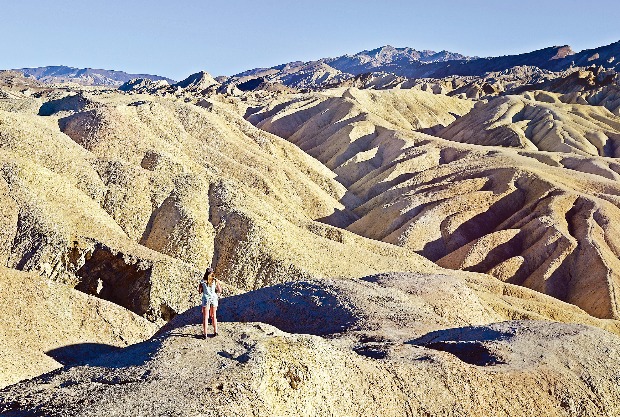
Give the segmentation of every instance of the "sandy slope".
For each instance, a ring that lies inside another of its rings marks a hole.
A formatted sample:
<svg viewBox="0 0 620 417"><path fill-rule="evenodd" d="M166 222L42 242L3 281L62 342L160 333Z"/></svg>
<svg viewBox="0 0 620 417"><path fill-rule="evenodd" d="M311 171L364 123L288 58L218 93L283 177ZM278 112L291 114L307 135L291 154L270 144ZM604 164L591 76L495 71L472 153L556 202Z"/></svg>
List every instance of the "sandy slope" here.
<svg viewBox="0 0 620 417"><path fill-rule="evenodd" d="M434 269L432 263L409 250L362 237L315 221L328 216L347 219L353 217L339 200L347 201L346 188L334 180L335 174L285 140L259 130L217 102L208 108L151 96L126 96L116 93L79 93L53 92L42 100L11 92L0 111L0 191L1 211L0 256L7 267L36 273L22 277L24 281L37 276L67 285L50 287L50 297L73 288L117 304L122 313L114 323L121 333L132 331L132 324L121 319L128 310L159 324L197 304L196 282L207 266L214 265L229 294L293 279L338 276L354 276L395 269L409 271ZM8 368L2 370L2 380L12 382L58 365L35 348L32 355L14 363L18 368L31 361L33 370L16 372ZM6 343L14 344L17 315L0 327L11 331ZM58 341L73 341L75 332L68 327L66 334L59 333ZM86 334L82 342L100 343L100 336ZM46 327L44 319L25 323L37 329ZM145 333L126 340L135 342L149 336Z"/></svg>
<svg viewBox="0 0 620 417"><path fill-rule="evenodd" d="M526 96L505 96L492 100L486 104L481 103L472 112L438 133L441 137L460 142L554 152L573 153L586 156L598 156L617 157L620 137L620 119L604 107L579 104L565 104L560 101L559 95L551 93L534 95L526 93Z"/></svg>

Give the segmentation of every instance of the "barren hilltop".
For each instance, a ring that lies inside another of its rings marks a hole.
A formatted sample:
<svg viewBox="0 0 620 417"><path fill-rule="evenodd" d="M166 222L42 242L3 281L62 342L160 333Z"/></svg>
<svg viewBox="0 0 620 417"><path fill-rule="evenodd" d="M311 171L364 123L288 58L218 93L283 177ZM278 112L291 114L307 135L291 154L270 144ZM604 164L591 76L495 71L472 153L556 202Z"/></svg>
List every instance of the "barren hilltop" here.
<svg viewBox="0 0 620 417"><path fill-rule="evenodd" d="M204 70L178 82L145 76L95 87L70 79L47 79L14 71L0 72L0 309L0 414L8 416L262 416L419 416L619 416L620 329L620 79L615 70L617 43L578 54L563 46L511 57L471 58L454 53L385 47L352 55L249 71L230 77L213 77ZM219 309L220 335L203 339L197 285L207 267L212 267L224 286Z"/></svg>

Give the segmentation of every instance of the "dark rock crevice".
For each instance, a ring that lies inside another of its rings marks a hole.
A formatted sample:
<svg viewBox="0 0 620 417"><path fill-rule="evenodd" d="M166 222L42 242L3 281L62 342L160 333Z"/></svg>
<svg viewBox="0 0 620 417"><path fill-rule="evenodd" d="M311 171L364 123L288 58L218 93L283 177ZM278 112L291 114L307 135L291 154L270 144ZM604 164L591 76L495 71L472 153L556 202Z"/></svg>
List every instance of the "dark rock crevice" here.
<svg viewBox="0 0 620 417"><path fill-rule="evenodd" d="M99 245L76 274L81 281L75 288L85 293L107 300L124 307L137 314L152 319L154 312L150 311L150 297L152 266L145 262L138 261L121 253L115 253L108 248Z"/></svg>

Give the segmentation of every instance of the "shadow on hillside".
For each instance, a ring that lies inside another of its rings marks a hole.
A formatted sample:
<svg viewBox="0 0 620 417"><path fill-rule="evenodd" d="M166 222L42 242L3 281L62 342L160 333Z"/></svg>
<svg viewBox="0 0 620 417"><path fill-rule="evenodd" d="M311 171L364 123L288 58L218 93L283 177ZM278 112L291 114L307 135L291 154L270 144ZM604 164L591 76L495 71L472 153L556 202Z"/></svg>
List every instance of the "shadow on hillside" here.
<svg viewBox="0 0 620 417"><path fill-rule="evenodd" d="M43 103L39 109L38 116L49 116L61 111L81 111L85 107L87 103L87 99L81 94L77 94L50 101Z"/></svg>
<svg viewBox="0 0 620 417"><path fill-rule="evenodd" d="M319 283L311 282L289 282L268 287L242 294L221 299L217 313L219 322L260 322L272 325L285 332L324 336L343 332L355 326L358 320L353 307L349 305L343 297L338 296L336 291ZM189 325L199 325L202 321L200 307L195 307L176 317L161 329L158 333L169 332L181 327Z"/></svg>
<svg viewBox="0 0 620 417"><path fill-rule="evenodd" d="M187 332L171 331L165 335L155 336L149 340L122 348L105 344L91 343L84 343L65 346L57 348L45 353L66 367L79 366L84 365L111 368L120 368L140 366L145 365L159 349L164 339L168 337L181 337L199 339L203 337L198 333L191 333Z"/></svg>
<svg viewBox="0 0 620 417"><path fill-rule="evenodd" d="M351 329L359 320L354 307L338 294L337 288L317 282L289 282L221 299L218 311L218 322L262 322L276 327L284 332L325 336L336 334ZM197 306L177 316L164 326L149 340L120 349L109 345L93 343L86 343L64 346L45 353L65 366L87 365L114 368L120 368L145 365L159 348L165 339L171 337L201 338L201 329L196 328L196 333L181 328L190 325L201 326L201 307Z"/></svg>
<svg viewBox="0 0 620 417"><path fill-rule="evenodd" d="M64 366L70 366L83 365L87 364L94 359L100 356L117 351L119 348L111 345L98 343L80 343L78 344L68 345L44 352L49 356Z"/></svg>
<svg viewBox="0 0 620 417"><path fill-rule="evenodd" d="M479 366L490 366L507 363L493 351L489 342L494 342L505 340L511 334L482 326L467 326L465 327L433 331L419 338L405 342L408 344L425 347L430 349L447 352L452 354L462 361L469 364Z"/></svg>

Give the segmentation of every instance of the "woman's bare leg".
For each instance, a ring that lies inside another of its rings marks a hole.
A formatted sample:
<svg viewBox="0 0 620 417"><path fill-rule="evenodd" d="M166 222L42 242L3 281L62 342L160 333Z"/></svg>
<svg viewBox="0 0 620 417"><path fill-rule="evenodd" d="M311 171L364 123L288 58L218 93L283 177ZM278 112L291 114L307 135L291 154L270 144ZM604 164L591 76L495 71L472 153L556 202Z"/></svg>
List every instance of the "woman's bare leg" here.
<svg viewBox="0 0 620 417"><path fill-rule="evenodd" d="M217 322L216 313L217 307L211 305L210 308L211 315L213 327L214 329L214 333L217 334Z"/></svg>
<svg viewBox="0 0 620 417"><path fill-rule="evenodd" d="M203 335L206 336L207 332L206 332L207 314L207 308L203 306L202 309L202 317L203 331Z"/></svg>

